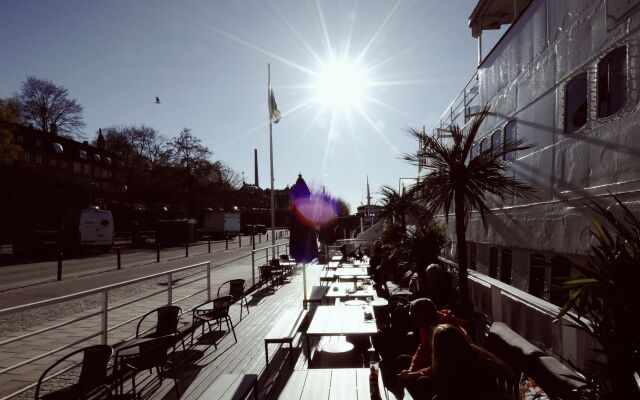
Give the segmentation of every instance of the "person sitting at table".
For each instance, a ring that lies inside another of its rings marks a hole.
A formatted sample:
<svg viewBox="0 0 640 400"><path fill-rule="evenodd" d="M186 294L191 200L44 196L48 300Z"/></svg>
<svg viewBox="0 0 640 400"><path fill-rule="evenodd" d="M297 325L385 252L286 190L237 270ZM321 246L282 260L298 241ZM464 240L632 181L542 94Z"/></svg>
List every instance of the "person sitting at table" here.
<svg viewBox="0 0 640 400"><path fill-rule="evenodd" d="M402 372L398 373L399 383L406 388L414 398L419 399L426 398L430 399L434 392L433 382L430 378L432 372L431 367L432 360L431 341L433 329L439 324L449 324L459 329L462 335L469 340L466 332L461 326L459 322L452 314L450 310L445 309L438 311L434 303L430 300L426 298L420 298L412 301L410 305L409 314L415 326L419 328L419 336L420 342L413 356L407 355L400 355L397 360L397 367Z"/></svg>
<svg viewBox="0 0 640 400"><path fill-rule="evenodd" d="M426 283L420 293L434 302L437 308L441 308L450 307L455 304L457 297L457 293L453 285L453 278L450 273L442 269L442 267L437 264L430 264L427 268L425 273Z"/></svg>
<svg viewBox="0 0 640 400"><path fill-rule="evenodd" d="M486 400L496 400L509 398L499 387L497 383L507 381L511 378L511 371L505 363L493 354L481 348L470 343L468 339L459 328L448 324L440 324L434 330L432 340L433 345L431 383L439 400L475 399Z"/></svg>

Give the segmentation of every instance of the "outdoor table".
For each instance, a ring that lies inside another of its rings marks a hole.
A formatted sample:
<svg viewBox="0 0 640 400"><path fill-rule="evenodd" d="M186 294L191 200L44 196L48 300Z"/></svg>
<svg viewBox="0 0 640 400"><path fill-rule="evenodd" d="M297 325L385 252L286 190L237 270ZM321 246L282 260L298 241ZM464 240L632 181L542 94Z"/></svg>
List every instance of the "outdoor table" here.
<svg viewBox="0 0 640 400"><path fill-rule="evenodd" d="M319 306L316 310L312 320L307 329L307 333L306 347L308 360L311 360L311 355L310 342L312 337L331 336L369 336L377 333L377 327L374 319L368 320L364 320L364 311L362 307L352 307L341 305L337 306ZM366 309L373 316L372 308L367 305Z"/></svg>
<svg viewBox="0 0 640 400"><path fill-rule="evenodd" d="M342 276L365 277L369 276L367 268L359 267L349 267L345 268L343 267L339 267L341 268L337 268L335 272L335 276L339 277Z"/></svg>
<svg viewBox="0 0 640 400"><path fill-rule="evenodd" d="M370 399L369 378L370 370L366 368L340 368L338 369L319 369L297 370L292 373L278 398L283 400L296 399L322 400L337 399L343 399L366 400ZM380 371L378 372L378 382L379 392L384 399L386 392L384 388ZM395 399L389 391L388 400Z"/></svg>
<svg viewBox="0 0 640 400"><path fill-rule="evenodd" d="M349 282L338 282L332 284L327 292L326 291L325 297L333 299L340 298L340 299L357 298L363 298L370 297L373 299L377 299L377 295L372 285L363 285L361 289L353 293L348 293L348 291L354 289L354 285Z"/></svg>

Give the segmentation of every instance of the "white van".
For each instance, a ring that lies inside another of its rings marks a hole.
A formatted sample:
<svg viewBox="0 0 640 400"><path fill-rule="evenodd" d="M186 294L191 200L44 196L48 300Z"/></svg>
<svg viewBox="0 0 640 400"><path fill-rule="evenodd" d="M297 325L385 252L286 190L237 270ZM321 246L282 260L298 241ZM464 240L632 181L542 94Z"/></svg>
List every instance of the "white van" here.
<svg viewBox="0 0 640 400"><path fill-rule="evenodd" d="M106 210L88 209L86 210L76 210L69 213L65 219L62 229L65 243L72 246L89 247L95 247L107 250L113 246L113 241L114 225L112 213Z"/></svg>

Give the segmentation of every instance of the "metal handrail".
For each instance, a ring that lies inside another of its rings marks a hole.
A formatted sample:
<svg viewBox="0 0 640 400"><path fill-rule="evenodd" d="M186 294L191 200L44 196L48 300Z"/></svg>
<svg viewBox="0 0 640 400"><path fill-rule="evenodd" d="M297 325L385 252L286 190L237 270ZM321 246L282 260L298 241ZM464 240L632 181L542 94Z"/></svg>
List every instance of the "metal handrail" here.
<svg viewBox="0 0 640 400"><path fill-rule="evenodd" d="M252 286L255 287L256 285L256 261L264 259L260 256L256 259L256 254L260 252L265 252L264 258L265 262L269 262L269 250L272 249L272 256L278 257L281 253L280 250L282 246L286 250L282 254L289 254L289 242L279 244L267 246L257 249L252 250L251 256L252 260Z"/></svg>
<svg viewBox="0 0 640 400"><path fill-rule="evenodd" d="M59 323L0 342L0 348L3 346L92 318L101 317L101 321L97 331L73 342L44 352L36 356L0 370L0 376L44 358L78 345L99 335L103 344L108 342L109 333L137 320L144 314L136 315L111 327L108 326L109 313L116 310L164 293L167 294L166 304L172 305L206 292L207 301L211 300L211 269L247 258L252 256L252 274L255 281L255 274L254 263L256 251L266 251L268 256L269 249L279 255L283 246L288 247L288 243L269 246L254 250L251 255L246 255L212 266L211 262L203 262L125 281L54 298L8 308L0 310L0 317L28 311L47 306L51 306L94 295L101 295L99 310ZM167 287L160 290L155 290L140 297L114 305L109 306L109 292L127 286L163 277L167 278ZM180 288L200 282L206 278L206 288L196 290L177 299L173 299L173 293L175 289ZM0 399L4 400L12 398L34 387L36 383L32 383ZM175 276L186 271L190 271L184 276L180 275L180 284L173 284ZM43 381L47 381L59 374L55 372ZM279 238L286 237L288 233L280 233Z"/></svg>
<svg viewBox="0 0 640 400"><path fill-rule="evenodd" d="M145 276L101 287L75 293L54 298L18 306L16 306L0 310L0 317L18 312L27 311L32 309L60 303L95 294L102 293L106 290L108 291L152 279L207 265L211 264L209 261L178 268L168 271Z"/></svg>

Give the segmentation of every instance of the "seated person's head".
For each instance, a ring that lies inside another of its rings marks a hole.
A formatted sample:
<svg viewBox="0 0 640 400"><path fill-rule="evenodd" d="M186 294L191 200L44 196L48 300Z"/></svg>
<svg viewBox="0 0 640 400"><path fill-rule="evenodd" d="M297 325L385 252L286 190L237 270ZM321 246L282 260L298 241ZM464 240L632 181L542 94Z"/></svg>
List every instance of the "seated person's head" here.
<svg viewBox="0 0 640 400"><path fill-rule="evenodd" d="M435 285L439 283L441 279L442 275L442 271L439 265L435 264L431 264L427 267L426 271L426 275L429 285Z"/></svg>
<svg viewBox="0 0 640 400"><path fill-rule="evenodd" d="M409 314L413 322L417 327L421 327L425 328L429 327L437 322L437 316L438 316L436 307L432 301L426 298L421 298L412 301L410 305Z"/></svg>
<svg viewBox="0 0 640 400"><path fill-rule="evenodd" d="M451 373L461 366L466 365L473 359L473 350L471 345L459 328L453 326L448 324L440 324L434 330L432 340L432 365L434 369L440 373Z"/></svg>

